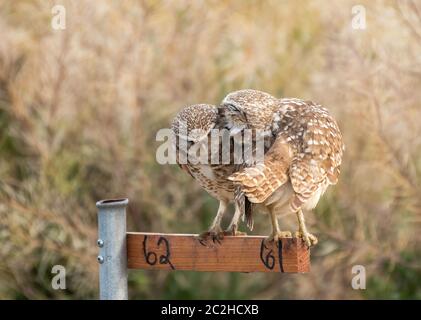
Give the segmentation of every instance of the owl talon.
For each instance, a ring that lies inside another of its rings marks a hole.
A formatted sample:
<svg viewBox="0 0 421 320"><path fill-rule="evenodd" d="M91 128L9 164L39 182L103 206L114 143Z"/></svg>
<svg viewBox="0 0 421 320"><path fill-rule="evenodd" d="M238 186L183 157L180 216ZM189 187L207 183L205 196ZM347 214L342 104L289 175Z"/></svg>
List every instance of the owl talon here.
<svg viewBox="0 0 421 320"><path fill-rule="evenodd" d="M199 241L202 245L206 246L206 242L211 239L213 242L214 243L222 244L221 243L221 239L222 241L224 237L224 233L221 231L217 232L217 231L210 230L202 233L198 236L199 240Z"/></svg>
<svg viewBox="0 0 421 320"><path fill-rule="evenodd" d="M213 238L212 236L212 240L215 244L217 241L218 244L222 244L221 243L218 237L218 236L214 236Z"/></svg>
<svg viewBox="0 0 421 320"><path fill-rule="evenodd" d="M267 244L271 242L275 242L276 243L282 238L288 238L292 237L292 233L289 231L279 231L275 233L273 233L263 241L265 241L265 244Z"/></svg>
<svg viewBox="0 0 421 320"><path fill-rule="evenodd" d="M306 232L304 233L300 231L296 231L294 234L294 237L298 238L302 238L308 247L315 246L318 242L318 241L317 237L310 233Z"/></svg>

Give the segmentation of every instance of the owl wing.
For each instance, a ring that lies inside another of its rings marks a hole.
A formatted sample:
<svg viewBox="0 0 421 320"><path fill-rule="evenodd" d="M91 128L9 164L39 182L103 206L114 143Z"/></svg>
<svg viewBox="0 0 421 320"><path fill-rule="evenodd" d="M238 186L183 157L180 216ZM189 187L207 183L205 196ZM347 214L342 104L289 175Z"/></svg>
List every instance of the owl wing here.
<svg viewBox="0 0 421 320"><path fill-rule="evenodd" d="M312 118L306 124L306 129L299 144L299 150L292 159L289 171L289 175L295 195L291 201L291 207L293 211L298 210L300 206L313 196L324 183L333 184L337 183L339 174L343 148L341 135L336 123L331 117L326 114L324 109L320 109L320 112L314 113Z"/></svg>
<svg viewBox="0 0 421 320"><path fill-rule="evenodd" d="M243 192L251 203L262 203L276 190L281 186L288 181L288 169L291 159L291 152L290 147L285 138L279 135L265 155L264 161L235 173L228 178L237 185L240 185Z"/></svg>
<svg viewBox="0 0 421 320"><path fill-rule="evenodd" d="M189 166L186 164L180 163L180 153L183 152L179 147L179 139L175 134L174 130L173 128L173 133L171 137L171 147L175 152L175 159L178 166L184 171L194 178L194 177L191 172L190 173Z"/></svg>

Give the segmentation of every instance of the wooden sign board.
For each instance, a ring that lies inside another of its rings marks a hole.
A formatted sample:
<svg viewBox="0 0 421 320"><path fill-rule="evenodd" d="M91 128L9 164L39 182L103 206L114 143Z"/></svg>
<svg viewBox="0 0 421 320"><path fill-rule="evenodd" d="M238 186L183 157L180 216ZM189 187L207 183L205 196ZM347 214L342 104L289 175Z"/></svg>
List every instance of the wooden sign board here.
<svg viewBox="0 0 421 320"><path fill-rule="evenodd" d="M283 238L277 242L265 243L266 237L258 236L226 236L220 243L209 240L204 242L199 240L198 235L188 234L131 233L127 234L127 247L128 269L174 270L213 271L236 272L271 272L302 273L310 271L310 251L301 238Z"/></svg>

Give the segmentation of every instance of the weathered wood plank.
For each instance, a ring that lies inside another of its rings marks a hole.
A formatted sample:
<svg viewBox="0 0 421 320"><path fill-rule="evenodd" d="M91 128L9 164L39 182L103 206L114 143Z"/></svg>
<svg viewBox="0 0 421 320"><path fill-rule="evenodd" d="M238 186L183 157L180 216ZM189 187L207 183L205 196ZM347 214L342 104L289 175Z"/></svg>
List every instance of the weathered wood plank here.
<svg viewBox="0 0 421 320"><path fill-rule="evenodd" d="M220 243L214 243L210 240L206 242L206 247L201 243L196 235L189 234L130 233L127 236L128 269L180 270L209 271L242 272L273 272L302 273L310 271L310 251L301 239L293 238L284 238L277 243L265 245L263 241L266 237L258 236L240 236L236 237L226 236Z"/></svg>

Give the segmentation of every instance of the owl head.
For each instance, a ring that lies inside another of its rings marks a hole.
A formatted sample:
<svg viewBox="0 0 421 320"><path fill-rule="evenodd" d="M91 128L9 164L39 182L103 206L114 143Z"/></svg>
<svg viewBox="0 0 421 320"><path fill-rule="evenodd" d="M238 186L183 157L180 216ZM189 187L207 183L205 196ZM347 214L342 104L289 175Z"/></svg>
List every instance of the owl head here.
<svg viewBox="0 0 421 320"><path fill-rule="evenodd" d="M271 124L274 112L279 104L279 100L271 95L261 91L250 89L246 89L229 93L223 100L218 110L221 119L223 119L225 127L230 130L231 135L235 135L245 129L255 129L264 131L268 130Z"/></svg>
<svg viewBox="0 0 421 320"><path fill-rule="evenodd" d="M173 133L180 139L186 140L189 147L193 144L200 143L206 140L210 132L216 125L218 117L218 110L215 105L201 104L195 104L184 108L179 112L173 120L171 126Z"/></svg>

